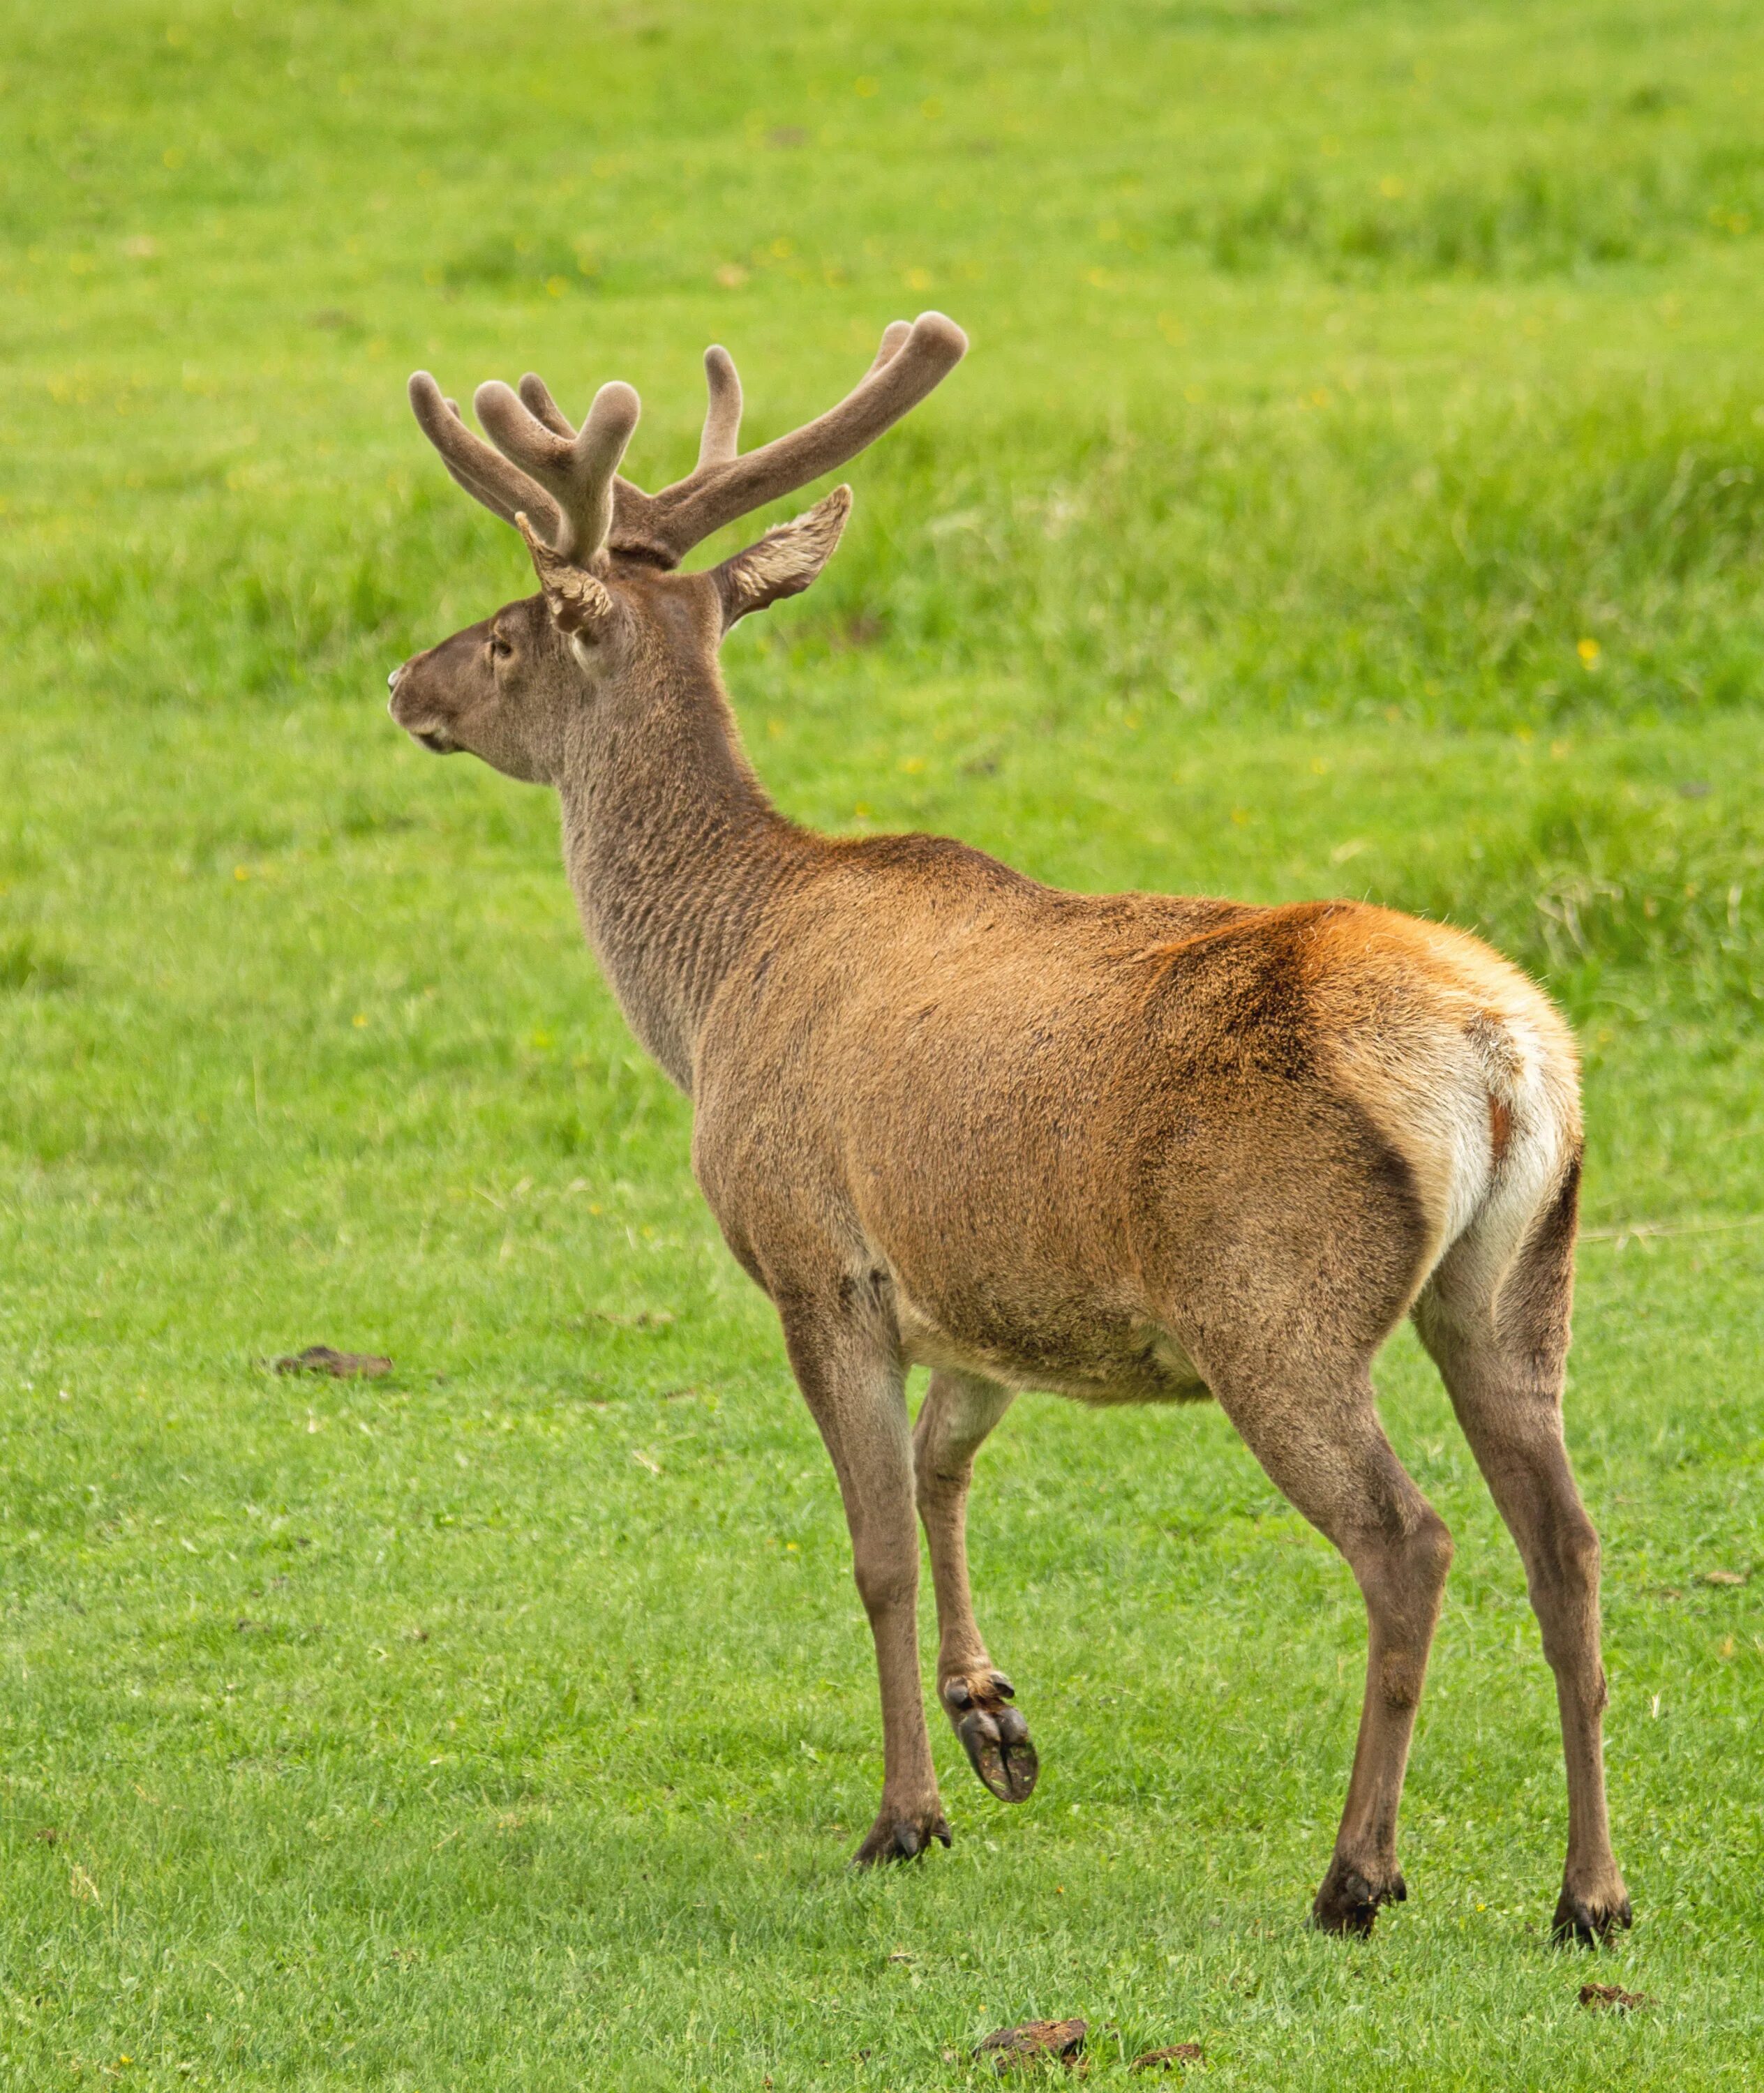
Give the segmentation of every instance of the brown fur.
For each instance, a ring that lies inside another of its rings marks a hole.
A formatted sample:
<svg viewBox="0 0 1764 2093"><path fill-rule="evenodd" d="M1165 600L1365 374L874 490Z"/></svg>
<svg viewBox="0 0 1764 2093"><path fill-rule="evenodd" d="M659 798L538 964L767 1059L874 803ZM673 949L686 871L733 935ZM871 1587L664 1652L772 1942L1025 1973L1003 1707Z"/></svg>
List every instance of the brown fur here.
<svg viewBox="0 0 1764 2093"><path fill-rule="evenodd" d="M1383 1436L1368 1375L1377 1348L1411 1308L1523 1553L1560 1689L1571 1789L1571 1839L1560 1922L1590 1938L1628 1916L1607 1835L1600 1766L1597 1546L1569 1477L1560 1428L1580 1129L1572 1042L1544 997L1496 954L1460 933L1350 901L1256 908L1217 900L1051 891L959 843L925 835L834 840L795 827L773 809L742 753L715 657L734 618L810 583L834 548L849 499L843 491L710 573L678 574L614 542L570 560L528 531L544 591L410 662L393 676L393 716L438 751L462 748L561 794L566 863L587 934L638 1037L694 1101L693 1168L735 1255L776 1304L793 1368L838 1472L881 1675L886 1758L882 1809L860 1857L911 1853L946 1838L917 1668L915 1502L929 1538L940 1624L938 1695L982 1779L1012 1800L1034 1786L1034 1751L973 1617L962 1522L974 1453L1019 1389L1050 1389L1094 1404L1217 1398L1275 1482L1347 1558L1369 1610L1367 1686L1347 1808L1315 1913L1326 1927L1365 1931L1380 1903L1404 1894L1394 1839L1406 1756L1452 1544ZM732 475L739 387L713 363L702 491L671 490L675 518L717 510ZM522 388L563 460L573 436L533 380ZM932 1368L931 1389L910 1432L904 1384L912 1363Z"/></svg>

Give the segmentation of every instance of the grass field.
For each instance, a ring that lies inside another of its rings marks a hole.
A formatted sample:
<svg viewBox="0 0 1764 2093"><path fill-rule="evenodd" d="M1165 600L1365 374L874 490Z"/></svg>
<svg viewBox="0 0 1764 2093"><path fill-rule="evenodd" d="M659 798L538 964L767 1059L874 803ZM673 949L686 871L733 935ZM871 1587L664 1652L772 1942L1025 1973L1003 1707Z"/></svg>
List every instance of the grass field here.
<svg viewBox="0 0 1764 2093"><path fill-rule="evenodd" d="M982 2082L969 2047L1029 2015L1084 2014L1094 2083L1198 2039L1219 2088L1755 2084L1764 2068L1764 28L1755 6L1639 0L1111 0L9 9L0 52L0 2085L152 2088L931 2088ZM881 1773L869 1644L836 1494L773 1323L717 1241L687 1167L687 1107L641 1059L580 947L551 801L414 749L384 711L386 670L527 583L513 536L458 495L410 420L401 382L416 364L460 389L536 366L577 409L610 375L647 402L630 465L649 484L689 462L702 402L698 358L721 339L740 359L755 441L819 410L863 368L882 323L929 305L969 330L969 361L901 431L852 470L857 506L825 582L727 651L743 723L780 801L843 830L933 826L1084 887L1371 896L1482 928L1563 1000L1585 1042L1590 1163L1569 1435L1606 1545L1610 1776L1636 1926L1600 1965L1547 1945L1565 1823L1553 1695L1515 1559L1418 1346L1405 1333L1380 1370L1398 1447L1458 1538L1404 1818L1410 1903L1344 1945L1303 1922L1327 1856L1352 1750L1364 1615L1334 1554L1286 1508L1213 1410L1091 1416L1046 1398L1021 1402L981 1461L972 1520L977 1599L995 1653L1016 1678L1044 1778L1015 1811L977 1786L938 1730L953 1852L856 1878ZM276 1378L264 1362L311 1341L385 1351L389 1380L353 1384ZM1583 2011L1580 1984L1607 1978L1655 2001L1631 2017Z"/></svg>

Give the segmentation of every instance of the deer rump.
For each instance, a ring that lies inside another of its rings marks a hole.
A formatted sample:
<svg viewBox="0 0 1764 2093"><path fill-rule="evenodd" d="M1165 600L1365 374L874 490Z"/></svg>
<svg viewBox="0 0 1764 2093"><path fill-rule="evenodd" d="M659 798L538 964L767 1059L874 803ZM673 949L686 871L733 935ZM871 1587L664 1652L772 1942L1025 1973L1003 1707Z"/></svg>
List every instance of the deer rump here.
<svg viewBox="0 0 1764 2093"><path fill-rule="evenodd" d="M855 1287L894 1318L907 1359L1099 1403L1203 1399L1215 1355L1250 1344L1371 1358L1450 1248L1476 1228L1493 1285L1578 1146L1572 1045L1547 1003L1516 970L1463 934L1350 902L1266 907L1139 894L1097 898L1047 890L960 846L889 838L854 846L811 907L792 907L788 956L763 940L754 964L726 983L695 1074L695 1168L735 1254L768 1285L766 1244L800 1236L805 1209L798 1158L822 1160L817 1220Z"/></svg>

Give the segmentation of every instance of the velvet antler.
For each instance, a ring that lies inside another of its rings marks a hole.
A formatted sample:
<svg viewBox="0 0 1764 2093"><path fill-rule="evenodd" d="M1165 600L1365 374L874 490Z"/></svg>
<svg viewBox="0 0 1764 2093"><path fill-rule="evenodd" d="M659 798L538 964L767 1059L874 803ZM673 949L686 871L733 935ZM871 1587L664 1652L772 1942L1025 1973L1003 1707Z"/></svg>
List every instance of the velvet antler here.
<svg viewBox="0 0 1764 2093"><path fill-rule="evenodd" d="M720 347L708 350L705 360L710 398L698 466L687 477L652 495L619 483L610 545L674 565L718 528L843 464L869 445L932 391L966 353L967 338L954 321L931 311L912 323L891 323L867 375L845 399L817 419L742 457L735 449L742 396L733 362Z"/></svg>
<svg viewBox="0 0 1764 2093"><path fill-rule="evenodd" d="M616 475L639 412L636 393L619 383L602 386L579 434L535 375L523 377L518 393L495 381L478 388L474 406L495 448L470 432L428 373L416 373L409 387L414 413L457 483L508 522L524 511L535 535L560 557L582 566L603 545L670 568L714 531L847 462L896 422L934 388L966 352L966 336L945 315L929 311L912 323L891 322L867 375L843 401L814 421L742 457L737 448L743 393L733 361L719 345L705 352L709 401L697 465L687 477L652 495Z"/></svg>
<svg viewBox="0 0 1764 2093"><path fill-rule="evenodd" d="M613 512L613 488L617 468L639 418L639 402L634 389L620 382L601 387L579 433L563 418L541 382L531 375L522 380L522 396L496 380L479 387L473 404L496 448L466 429L454 401L444 398L430 374L418 371L410 380L410 396L418 419L457 482L507 522L525 512L537 537L560 557L584 566L605 540Z"/></svg>

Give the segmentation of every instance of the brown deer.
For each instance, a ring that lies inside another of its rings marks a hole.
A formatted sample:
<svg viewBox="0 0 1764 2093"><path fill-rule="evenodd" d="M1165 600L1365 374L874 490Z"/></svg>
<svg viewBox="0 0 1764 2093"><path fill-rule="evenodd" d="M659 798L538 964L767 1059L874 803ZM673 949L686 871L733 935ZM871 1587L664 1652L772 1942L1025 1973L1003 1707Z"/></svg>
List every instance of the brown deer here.
<svg viewBox="0 0 1764 2093"><path fill-rule="evenodd" d="M697 467L654 495L617 475L639 409L628 386L603 386L578 432L536 376L478 390L479 439L425 373L410 380L415 414L457 481L525 537L542 587L394 671L392 717L432 751L463 751L561 795L566 862L587 936L636 1036L694 1103L693 1169L734 1255L775 1304L792 1367L836 1469L880 1674L885 1771L879 1814L856 1859L908 1857L949 1836L931 1755L918 1667L915 1502L928 1539L939 1624L937 1696L986 1787L1017 1802L1035 1785L1037 1754L973 1615L964 1549L964 1506L975 1452L1022 1389L1100 1404L1216 1398L1274 1482L1351 1565L1370 1620L1367 1681L1346 1811L1313 1913L1324 1929L1362 1934L1404 1889L1394 1836L1409 1742L1453 1544L1382 1432L1368 1369L1399 1319L1412 1314L1521 1555L1560 1700L1570 1828L1558 1934L1597 1943L1631 1913L1609 1840L1601 1759L1598 1542L1571 1480L1561 1424L1581 1146L1575 1046L1545 996L1488 947L1458 931L1345 900L1254 907L1214 899L1053 891L958 842L919 834L828 838L777 812L743 755L718 670L718 644L738 619L810 586L836 547L851 505L844 486L714 568L682 574L678 563L710 533L854 457L925 396L964 354L965 336L943 315L891 325L864 380L819 420L741 456L737 374L722 349L706 353L709 404ZM904 1395L912 1365L931 1369L915 1425Z"/></svg>

